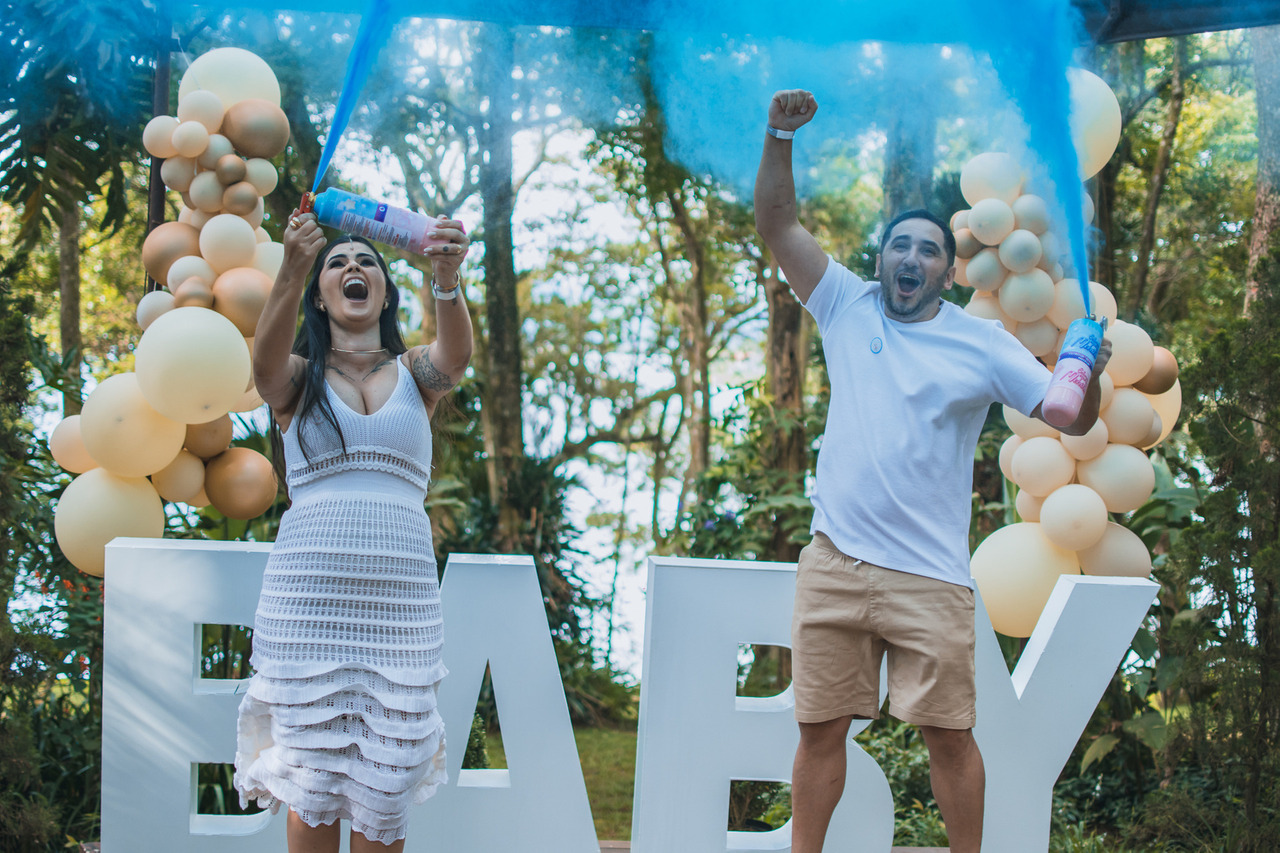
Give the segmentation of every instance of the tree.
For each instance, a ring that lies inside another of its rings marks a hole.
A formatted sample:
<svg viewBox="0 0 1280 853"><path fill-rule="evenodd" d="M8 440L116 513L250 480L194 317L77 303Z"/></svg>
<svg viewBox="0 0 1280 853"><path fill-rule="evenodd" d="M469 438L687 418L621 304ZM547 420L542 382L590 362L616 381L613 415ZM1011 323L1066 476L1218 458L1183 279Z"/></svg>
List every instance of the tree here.
<svg viewBox="0 0 1280 853"><path fill-rule="evenodd" d="M1272 236L1280 219L1280 27L1266 27L1250 31L1250 39L1253 50L1258 119L1258 149L1256 199L1247 270L1243 311L1246 316L1250 315L1252 304L1257 300L1260 284L1259 266L1272 245Z"/></svg>
<svg viewBox="0 0 1280 853"><path fill-rule="evenodd" d="M80 406L80 269L81 205L99 194L107 201L101 227L109 231L120 227L126 214L127 163L136 158L145 105L150 102L148 65L161 41L160 16L145 0L110 5L85 5L74 0L51 0L39 3L6 4L6 14L0 21L0 43L5 46L0 64L0 170L1 200L21 208L21 226L16 238L20 251L29 251L47 229L56 228L59 235L58 289L61 295L61 349L67 365L63 383L64 414L77 413Z"/></svg>

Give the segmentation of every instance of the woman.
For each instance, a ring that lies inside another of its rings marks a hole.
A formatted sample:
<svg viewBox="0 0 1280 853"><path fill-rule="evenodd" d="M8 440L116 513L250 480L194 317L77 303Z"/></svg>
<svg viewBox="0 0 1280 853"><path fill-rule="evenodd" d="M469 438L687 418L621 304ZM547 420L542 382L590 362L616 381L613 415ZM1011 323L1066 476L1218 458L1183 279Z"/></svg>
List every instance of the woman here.
<svg viewBox="0 0 1280 853"><path fill-rule="evenodd" d="M240 710L235 782L243 805L252 799L274 811L287 806L289 853L339 850L339 818L351 821L351 852L403 850L407 808L428 798L445 779L443 724L436 710L436 687L445 673L437 575L429 523L423 508L431 461L430 419L440 399L463 375L472 351L472 329L458 274L469 244L459 222L442 219L427 254L432 262L438 336L434 344L406 349L395 320L399 294L378 251L363 238L341 237L327 244L314 215L294 212L283 238L284 261L255 332L254 378L280 432L290 503L269 559L254 625L253 677ZM293 340L300 302L305 319Z"/></svg>

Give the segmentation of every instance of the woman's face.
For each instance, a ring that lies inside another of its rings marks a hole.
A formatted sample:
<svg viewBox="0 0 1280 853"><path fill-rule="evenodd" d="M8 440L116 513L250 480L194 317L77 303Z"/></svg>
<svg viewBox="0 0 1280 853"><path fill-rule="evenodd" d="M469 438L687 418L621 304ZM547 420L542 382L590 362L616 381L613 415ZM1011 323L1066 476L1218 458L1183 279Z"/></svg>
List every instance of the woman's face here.
<svg viewBox="0 0 1280 853"><path fill-rule="evenodd" d="M324 256L319 277L319 298L331 321L357 330L368 324L376 327L387 298L387 281L374 251L361 242L349 241L337 244Z"/></svg>

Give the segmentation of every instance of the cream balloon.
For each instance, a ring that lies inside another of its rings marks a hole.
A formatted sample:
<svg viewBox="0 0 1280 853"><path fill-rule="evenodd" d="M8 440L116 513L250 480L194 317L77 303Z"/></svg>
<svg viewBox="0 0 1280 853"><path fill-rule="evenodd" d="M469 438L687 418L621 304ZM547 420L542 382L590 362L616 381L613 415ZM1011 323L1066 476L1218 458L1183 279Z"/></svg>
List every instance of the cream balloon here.
<svg viewBox="0 0 1280 853"><path fill-rule="evenodd" d="M1014 433L1006 438L1002 444L998 456L998 466L1006 479L1013 480L1012 465L1013 455L1026 439Z"/></svg>
<svg viewBox="0 0 1280 853"><path fill-rule="evenodd" d="M208 146L209 136L209 131L203 124L197 121L187 121L178 125L173 132L172 141L174 147L179 155L188 158L194 159L204 152Z"/></svg>
<svg viewBox="0 0 1280 853"><path fill-rule="evenodd" d="M150 404L164 415L183 424L203 423L225 414L241 397L250 375L250 359L243 338L232 322L215 312L196 307L175 308L158 318L143 335L136 349L135 358L139 386Z"/></svg>
<svg viewBox="0 0 1280 853"><path fill-rule="evenodd" d="M1104 371L1099 378L1100 394L1099 410L1105 410L1110 404L1113 398L1115 387L1114 383L1110 375Z"/></svg>
<svg viewBox="0 0 1280 853"><path fill-rule="evenodd" d="M1014 230L1014 215L1008 203L996 198L986 198L975 203L969 212L968 223L969 229L976 238L987 246L996 246Z"/></svg>
<svg viewBox="0 0 1280 853"><path fill-rule="evenodd" d="M1042 319L1054 302L1055 292L1054 284L1047 273L1039 269L1031 269L1029 272L1009 275L1001 286L998 296L1001 306L1007 314L1020 323L1036 321Z"/></svg>
<svg viewBox="0 0 1280 853"><path fill-rule="evenodd" d="M184 73L179 86L179 101L193 90L206 89L217 94L225 108L229 109L239 101L250 98L258 98L270 101L278 106L280 102L280 90L278 81L268 64L258 56L241 48L228 47L211 50L196 58Z"/></svg>
<svg viewBox="0 0 1280 853"><path fill-rule="evenodd" d="M1064 434L1060 435L1060 441L1071 456L1079 462L1095 458L1107 448L1109 437L1107 425L1100 417L1085 434L1080 436L1075 436Z"/></svg>
<svg viewBox="0 0 1280 853"><path fill-rule="evenodd" d="M965 307L965 312L983 319L999 321L1007 331L1013 333L1016 329L1017 323L1006 315L1001 308L998 300L992 295L976 289Z"/></svg>
<svg viewBox="0 0 1280 853"><path fill-rule="evenodd" d="M967 219L968 213L966 209L954 212L950 220L950 226L953 233L963 229L967 228Z"/></svg>
<svg viewBox="0 0 1280 853"><path fill-rule="evenodd" d="M206 259L214 271L220 274L237 267L246 267L252 264L257 245L253 227L240 217L232 214L222 214L212 218L200 231L199 243L201 255Z"/></svg>
<svg viewBox="0 0 1280 853"><path fill-rule="evenodd" d="M1093 546L1101 539L1108 523L1107 509L1101 497L1091 489L1081 484L1066 484L1044 498L1039 518L1044 534L1051 542L1067 550L1076 551Z"/></svg>
<svg viewBox="0 0 1280 853"><path fill-rule="evenodd" d="M1083 217L1086 224L1092 223L1096 212L1096 207L1092 198L1087 192L1083 192L1081 202L1083 213Z"/></svg>
<svg viewBox="0 0 1280 853"><path fill-rule="evenodd" d="M1039 524L1025 522L1004 526L986 538L974 552L971 562L971 572L994 629L1005 636L1029 637L1033 631L1045 604L1061 576L1079 574L1079 565L1074 554L1053 544L1044 534Z"/></svg>
<svg viewBox="0 0 1280 853"><path fill-rule="evenodd" d="M1076 463L1056 438L1037 436L1026 440L1014 454L1011 464L1014 482L1021 488L1036 496L1042 497L1069 483L1075 475Z"/></svg>
<svg viewBox="0 0 1280 853"><path fill-rule="evenodd" d="M145 331L158 316L174 308L174 297L169 291L158 289L146 293L139 301L136 311L137 320L141 329Z"/></svg>
<svg viewBox="0 0 1280 853"><path fill-rule="evenodd" d="M1181 403L1182 399L1180 381L1175 380L1174 385L1167 391L1158 395L1152 395L1148 397L1157 415L1161 418L1162 424L1161 432L1157 440L1144 449L1160 444L1169 436L1176 425L1181 411Z"/></svg>
<svg viewBox="0 0 1280 853"><path fill-rule="evenodd" d="M1002 285L1008 275L1008 271L1000 262L997 248L984 248L968 260L965 269L965 275L969 285L980 291L987 292L994 292Z"/></svg>
<svg viewBox="0 0 1280 853"><path fill-rule="evenodd" d="M960 177L960 186L962 194L971 207L986 199L997 199L1009 205L1020 195L1024 177L1023 170L1016 160L1008 154L996 152L986 152L976 156L962 167Z"/></svg>
<svg viewBox="0 0 1280 853"><path fill-rule="evenodd" d="M188 191L192 203L199 211L209 214L217 214L221 209L224 190L213 171L204 171L195 175Z"/></svg>
<svg viewBox="0 0 1280 853"><path fill-rule="evenodd" d="M1105 369L1111 376L1117 386L1126 386L1142 379L1152 367L1154 356L1154 347L1148 333L1137 325L1122 321L1116 321L1108 326L1104 336L1111 341L1113 346L1111 358Z"/></svg>
<svg viewBox="0 0 1280 853"><path fill-rule="evenodd" d="M1077 466L1077 475L1080 483L1090 487L1101 496L1109 512L1123 513L1138 509L1147 501L1155 485L1155 473L1150 461L1142 451L1134 447L1112 443L1095 458L1079 462Z"/></svg>
<svg viewBox="0 0 1280 853"><path fill-rule="evenodd" d="M1049 229L1051 220L1047 203L1042 197L1032 194L1023 194L1013 201L1011 208L1015 217L1015 228L1027 230L1036 235L1042 235Z"/></svg>
<svg viewBox="0 0 1280 853"><path fill-rule="evenodd" d="M1033 232L1023 229L1015 229L1000 243L998 251L1001 263L1013 273L1027 273L1036 267L1042 257L1042 246L1040 238Z"/></svg>
<svg viewBox="0 0 1280 853"><path fill-rule="evenodd" d="M84 444L81 432L81 415L70 415L59 422L50 435L48 445L55 462L65 470L78 475L99 466L89 453Z"/></svg>
<svg viewBox="0 0 1280 853"><path fill-rule="evenodd" d="M246 161L246 179L255 186L261 196L265 196L270 194L277 186L279 175L277 171L270 161L262 158L251 158Z"/></svg>
<svg viewBox="0 0 1280 853"><path fill-rule="evenodd" d="M1139 536L1121 525L1109 521L1100 540L1094 546L1080 551L1077 556L1084 574L1094 576L1113 576L1145 578L1150 575L1152 568L1151 554Z"/></svg>
<svg viewBox="0 0 1280 853"><path fill-rule="evenodd" d="M1057 438L1060 434L1058 430L1037 418L1029 417L1008 406L1002 406L1002 410L1005 421L1014 433L1024 438L1043 437Z"/></svg>
<svg viewBox="0 0 1280 853"><path fill-rule="evenodd" d="M971 258L979 252L983 250L983 245L972 233L966 226L953 232L956 242L956 257L962 259L967 259Z"/></svg>
<svg viewBox="0 0 1280 853"><path fill-rule="evenodd" d="M186 426L162 414L149 404L140 389L138 376L132 372L110 376L97 386L85 401L81 415L81 432L86 449L101 466L120 476L129 478L149 475L169 464L181 448Z"/></svg>
<svg viewBox="0 0 1280 853"><path fill-rule="evenodd" d="M274 282L283 260L283 244L273 242L269 240L257 244L252 262L253 267L263 272Z"/></svg>
<svg viewBox="0 0 1280 853"><path fill-rule="evenodd" d="M169 465L152 475L152 485L164 500L188 503L200 493L203 487L205 472L204 461L187 450L182 450Z"/></svg>
<svg viewBox="0 0 1280 853"><path fill-rule="evenodd" d="M234 147L227 137L219 133L211 133L209 139L208 147L197 159L198 165L203 169L217 174L216 169L218 163L227 156L235 156Z"/></svg>
<svg viewBox="0 0 1280 853"><path fill-rule="evenodd" d="M238 413L250 412L263 406L265 402L261 396L256 390L253 386L246 390L239 401L232 407L230 411Z"/></svg>
<svg viewBox="0 0 1280 853"><path fill-rule="evenodd" d="M1163 431L1163 422L1159 414L1153 411L1152 416L1152 421L1147 433L1136 445L1144 450L1154 446L1158 442Z"/></svg>
<svg viewBox="0 0 1280 853"><path fill-rule="evenodd" d="M1046 314L1060 329L1066 329L1072 321L1085 316L1083 298L1078 279L1073 278L1064 278L1056 282L1054 301ZM1092 312L1096 318L1106 317L1109 326L1116 321L1116 305L1114 297L1104 286L1092 281L1089 289Z"/></svg>
<svg viewBox="0 0 1280 853"><path fill-rule="evenodd" d="M1084 181L1096 175L1113 155L1120 139L1122 124L1121 110L1115 95L1105 81L1090 72L1080 68L1068 68L1067 72L1070 94L1070 111L1069 122L1074 143L1080 163L1080 177Z"/></svg>
<svg viewBox="0 0 1280 853"><path fill-rule="evenodd" d="M205 259L198 255L188 255L177 259L170 265L166 283L170 290L175 290L180 284L193 277L199 279L211 287L217 275Z"/></svg>
<svg viewBox="0 0 1280 853"><path fill-rule="evenodd" d="M1109 406L1099 416L1106 424L1110 441L1117 444L1134 445L1140 446L1150 430L1154 413L1153 407L1145 395L1130 387L1116 388Z"/></svg>
<svg viewBox="0 0 1280 853"><path fill-rule="evenodd" d="M1019 490L1015 498L1015 511L1021 520L1027 522L1039 522L1044 499L1033 495L1025 490Z"/></svg>
<svg viewBox="0 0 1280 853"><path fill-rule="evenodd" d="M102 577L105 564L105 546L116 537L158 538L164 533L165 519L162 501L150 483L144 478L122 478L102 468L96 468L82 474L70 483L60 496L55 512L55 535L59 546L69 561L84 573Z"/></svg>
<svg viewBox="0 0 1280 853"><path fill-rule="evenodd" d="M1055 353L1059 334L1056 326L1046 319L1042 319L1027 323L1019 323L1014 333L1020 342L1037 358L1043 358Z"/></svg>
<svg viewBox="0 0 1280 853"><path fill-rule="evenodd" d="M179 124L179 120L173 116L165 115L157 115L149 121L144 128L142 138L143 146L151 156L160 159L166 159L174 157L178 153L172 141L172 134Z"/></svg>
<svg viewBox="0 0 1280 853"><path fill-rule="evenodd" d="M203 125L209 134L216 133L221 125L225 109L220 98L214 92L207 90L195 90L180 98L177 111L177 117L180 122L196 121Z"/></svg>

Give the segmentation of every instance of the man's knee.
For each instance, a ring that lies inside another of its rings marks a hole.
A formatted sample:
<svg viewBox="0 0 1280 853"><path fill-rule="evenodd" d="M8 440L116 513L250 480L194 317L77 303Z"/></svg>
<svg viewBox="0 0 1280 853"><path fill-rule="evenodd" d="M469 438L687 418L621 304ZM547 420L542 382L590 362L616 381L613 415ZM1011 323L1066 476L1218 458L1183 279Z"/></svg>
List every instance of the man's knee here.
<svg viewBox="0 0 1280 853"><path fill-rule="evenodd" d="M921 726L920 730L929 752L931 761L951 761L962 760L970 756L978 754L978 748L971 729L950 729L932 726Z"/></svg>
<svg viewBox="0 0 1280 853"><path fill-rule="evenodd" d="M799 723L801 747L805 749L832 749L842 744L848 733L853 719L852 714L817 723Z"/></svg>

